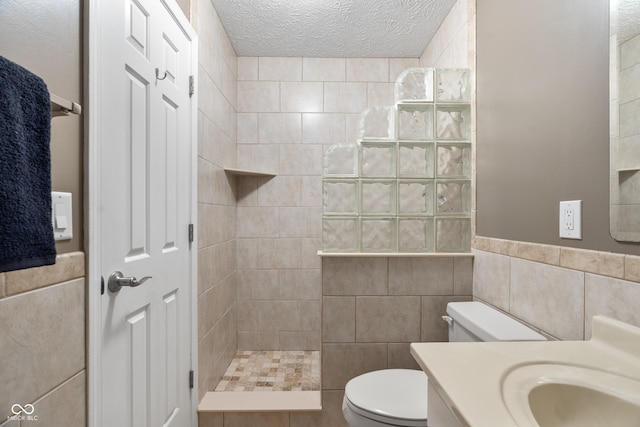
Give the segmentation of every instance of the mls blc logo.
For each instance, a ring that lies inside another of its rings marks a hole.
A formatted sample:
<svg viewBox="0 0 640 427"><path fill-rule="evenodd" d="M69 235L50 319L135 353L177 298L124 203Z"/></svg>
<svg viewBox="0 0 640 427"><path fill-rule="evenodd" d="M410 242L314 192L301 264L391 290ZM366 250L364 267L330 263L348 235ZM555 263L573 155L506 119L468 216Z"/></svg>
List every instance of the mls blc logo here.
<svg viewBox="0 0 640 427"><path fill-rule="evenodd" d="M37 421L39 416L35 415L34 416L35 408L32 404L21 405L16 403L12 405L11 410L14 415L8 417L8 420L27 421Z"/></svg>

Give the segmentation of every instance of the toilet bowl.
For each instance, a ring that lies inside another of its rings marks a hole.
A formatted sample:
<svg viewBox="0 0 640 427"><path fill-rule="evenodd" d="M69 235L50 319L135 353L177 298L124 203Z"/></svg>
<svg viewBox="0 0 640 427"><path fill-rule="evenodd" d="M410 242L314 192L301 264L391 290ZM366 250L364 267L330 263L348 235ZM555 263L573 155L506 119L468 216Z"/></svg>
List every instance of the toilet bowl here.
<svg viewBox="0 0 640 427"><path fill-rule="evenodd" d="M386 369L363 374L352 379L346 384L342 408L344 417L350 427L385 427L396 426L427 427L427 376L421 371L405 369ZM447 316L442 317L449 323L449 341L454 342L472 341L476 342L491 341L530 341L545 340L544 337L516 320L480 302L456 302L447 304Z"/></svg>
<svg viewBox="0 0 640 427"><path fill-rule="evenodd" d="M342 408L345 419L351 427L385 427L394 426L427 427L427 377L423 371L406 369L385 369L364 374L350 380L345 387L345 395Z"/></svg>

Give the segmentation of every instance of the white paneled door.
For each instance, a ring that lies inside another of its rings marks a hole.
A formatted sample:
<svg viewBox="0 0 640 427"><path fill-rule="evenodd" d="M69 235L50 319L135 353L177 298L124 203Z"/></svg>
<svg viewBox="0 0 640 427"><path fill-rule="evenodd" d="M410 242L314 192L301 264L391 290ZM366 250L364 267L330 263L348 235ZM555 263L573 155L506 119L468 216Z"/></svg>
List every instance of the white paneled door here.
<svg viewBox="0 0 640 427"><path fill-rule="evenodd" d="M97 33L98 64L97 101L99 189L99 230L100 271L105 284L99 306L101 313L99 372L98 424L105 427L192 426L195 420L193 400L198 393L191 389L189 378L192 367L192 297L193 271L190 226L192 216L193 116L196 112L191 93L195 46L193 32L183 17L177 18L175 4L167 5L163 0L103 0L97 2L100 24Z"/></svg>

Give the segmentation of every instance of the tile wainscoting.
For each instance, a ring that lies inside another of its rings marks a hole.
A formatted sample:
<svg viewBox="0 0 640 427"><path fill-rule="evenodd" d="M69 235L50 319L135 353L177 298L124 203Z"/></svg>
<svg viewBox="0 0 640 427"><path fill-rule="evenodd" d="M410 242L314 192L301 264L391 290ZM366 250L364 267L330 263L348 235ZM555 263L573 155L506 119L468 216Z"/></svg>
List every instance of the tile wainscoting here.
<svg viewBox="0 0 640 427"><path fill-rule="evenodd" d="M85 302L85 257L83 252L74 252L58 256L54 265L10 272L0 274L0 358L2 365L0 372L0 421L12 415L12 404L26 405L32 403L39 424L54 426L85 427L86 423ZM20 425L20 421L8 420L0 425L6 427Z"/></svg>
<svg viewBox="0 0 640 427"><path fill-rule="evenodd" d="M482 237L475 237L473 243L474 252L473 293L474 299L481 300L516 317L543 332L561 340L576 340L589 339L591 335L591 323L593 315L605 315L640 327L640 314L637 309L640 303L640 257L636 256Z"/></svg>

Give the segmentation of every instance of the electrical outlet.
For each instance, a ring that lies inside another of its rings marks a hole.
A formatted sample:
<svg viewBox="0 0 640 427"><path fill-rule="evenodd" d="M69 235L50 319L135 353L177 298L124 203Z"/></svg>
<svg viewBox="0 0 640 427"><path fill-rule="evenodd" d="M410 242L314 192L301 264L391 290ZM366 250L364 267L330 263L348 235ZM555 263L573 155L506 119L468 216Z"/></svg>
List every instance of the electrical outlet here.
<svg viewBox="0 0 640 427"><path fill-rule="evenodd" d="M576 200L572 201L560 201L559 220L559 234L560 238L573 239L582 239L581 220L581 214L582 200Z"/></svg>

